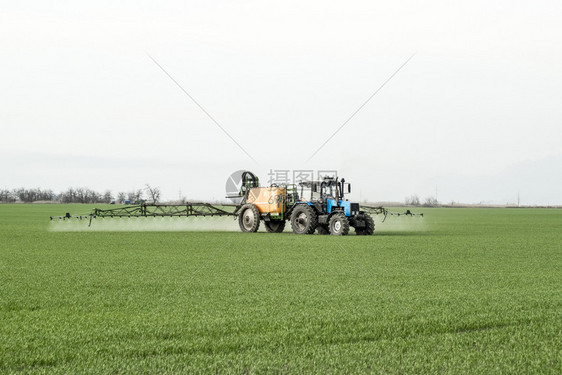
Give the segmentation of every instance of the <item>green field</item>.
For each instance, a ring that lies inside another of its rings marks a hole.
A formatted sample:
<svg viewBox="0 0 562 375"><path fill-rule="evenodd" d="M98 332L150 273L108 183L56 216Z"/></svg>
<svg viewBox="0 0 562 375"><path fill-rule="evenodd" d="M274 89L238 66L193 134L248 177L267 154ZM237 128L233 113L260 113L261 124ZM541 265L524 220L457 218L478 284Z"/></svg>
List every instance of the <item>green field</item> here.
<svg viewBox="0 0 562 375"><path fill-rule="evenodd" d="M375 236L297 236L287 231L283 234L186 231L81 231L57 232L50 230L49 215L89 211L90 206L36 205L0 205L0 372L71 373L393 373L404 374L435 373L562 373L562 209L425 209L426 218L390 218L383 224L378 224Z"/></svg>

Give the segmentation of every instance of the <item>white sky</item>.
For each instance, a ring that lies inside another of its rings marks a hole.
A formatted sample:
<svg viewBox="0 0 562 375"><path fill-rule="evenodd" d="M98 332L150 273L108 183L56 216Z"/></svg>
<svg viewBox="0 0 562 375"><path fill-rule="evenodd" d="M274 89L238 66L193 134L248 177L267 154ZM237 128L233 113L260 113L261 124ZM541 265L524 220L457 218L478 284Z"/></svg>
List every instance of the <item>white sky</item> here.
<svg viewBox="0 0 562 375"><path fill-rule="evenodd" d="M99 190L126 191L149 184L161 187L166 198L177 199L179 190L190 199L222 199L226 177L235 170L250 169L266 181L269 169L335 169L354 185L352 199L403 201L405 196L417 194L422 198L437 193L440 201L505 203L515 202L519 191L522 204L562 204L562 2L558 1L343 1L176 1L16 2L0 1L0 188L39 187L61 190L71 186L84 186ZM309 163L307 159L414 51L418 53ZM258 161L254 163L147 57L148 52Z"/></svg>

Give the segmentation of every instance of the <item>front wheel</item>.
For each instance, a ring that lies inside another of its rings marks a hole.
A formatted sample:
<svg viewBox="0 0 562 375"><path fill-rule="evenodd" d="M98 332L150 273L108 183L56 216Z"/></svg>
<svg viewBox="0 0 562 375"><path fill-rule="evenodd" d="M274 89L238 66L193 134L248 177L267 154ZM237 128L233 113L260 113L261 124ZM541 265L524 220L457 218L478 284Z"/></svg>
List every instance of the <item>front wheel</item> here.
<svg viewBox="0 0 562 375"><path fill-rule="evenodd" d="M260 214L258 209L254 204L249 203L244 205L243 205L240 211L239 216L239 225L242 232L257 232L260 222Z"/></svg>
<svg viewBox="0 0 562 375"><path fill-rule="evenodd" d="M350 226L347 217L342 213L336 213L330 218L329 222L329 226L330 234L339 236L348 234Z"/></svg>

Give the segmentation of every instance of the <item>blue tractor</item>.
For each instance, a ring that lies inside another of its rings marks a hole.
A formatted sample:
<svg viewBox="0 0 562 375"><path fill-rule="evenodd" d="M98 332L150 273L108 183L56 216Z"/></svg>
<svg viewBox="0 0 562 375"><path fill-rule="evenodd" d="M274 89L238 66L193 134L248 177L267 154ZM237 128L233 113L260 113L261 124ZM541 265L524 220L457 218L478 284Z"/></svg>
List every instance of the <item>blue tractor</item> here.
<svg viewBox="0 0 562 375"><path fill-rule="evenodd" d="M368 213L361 211L359 203L353 203L344 198L345 193L351 193L351 185L345 182L345 180L326 176L322 181L307 181L299 183L300 191L300 201L295 202L292 208L290 218L293 232L297 234L312 234L315 230L320 234L345 235L349 233L350 227L354 228L357 235L373 235L375 226L374 220Z"/></svg>

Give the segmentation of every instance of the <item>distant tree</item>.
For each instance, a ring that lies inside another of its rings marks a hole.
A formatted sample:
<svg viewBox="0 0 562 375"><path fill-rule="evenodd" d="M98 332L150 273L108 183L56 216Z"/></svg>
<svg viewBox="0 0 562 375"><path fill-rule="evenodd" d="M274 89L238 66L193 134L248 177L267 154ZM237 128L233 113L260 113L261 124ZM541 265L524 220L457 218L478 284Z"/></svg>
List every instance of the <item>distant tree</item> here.
<svg viewBox="0 0 562 375"><path fill-rule="evenodd" d="M127 197L126 199L133 202L136 200L136 191L133 190L127 193Z"/></svg>
<svg viewBox="0 0 562 375"><path fill-rule="evenodd" d="M424 202L424 206L429 206L427 207L435 206L439 205L439 203L437 199L434 197L430 196L426 198Z"/></svg>
<svg viewBox="0 0 562 375"><path fill-rule="evenodd" d="M38 197L39 195L39 200L46 201L53 201L57 199L57 196L52 190L48 189L49 190L44 190L39 192Z"/></svg>
<svg viewBox="0 0 562 375"><path fill-rule="evenodd" d="M135 203L139 204L140 203L144 202L143 196L144 198L144 193L142 189L137 189L136 192L136 198Z"/></svg>
<svg viewBox="0 0 562 375"><path fill-rule="evenodd" d="M126 198L126 193L124 192L119 192L117 195L117 197L118 203L123 204Z"/></svg>
<svg viewBox="0 0 562 375"><path fill-rule="evenodd" d="M11 191L7 189L4 189L0 190L0 201L4 203L11 203L16 201L16 196L13 191Z"/></svg>
<svg viewBox="0 0 562 375"><path fill-rule="evenodd" d="M86 188L76 188L75 193L76 193L75 197L76 201L75 203L89 203L88 201L89 199L88 192Z"/></svg>
<svg viewBox="0 0 562 375"><path fill-rule="evenodd" d="M103 202L106 203L110 203L112 200L113 202L113 198L110 190L106 190L103 196Z"/></svg>
<svg viewBox="0 0 562 375"><path fill-rule="evenodd" d="M63 204L64 203L74 203L76 198L76 194L73 188L70 188L65 191L61 193L59 197Z"/></svg>
<svg viewBox="0 0 562 375"><path fill-rule="evenodd" d="M408 205L419 206L420 204L420 200L418 196L416 195L411 195L411 196L406 198L405 200L405 204Z"/></svg>
<svg viewBox="0 0 562 375"><path fill-rule="evenodd" d="M159 188L157 187L152 187L148 184L146 184L146 189L150 198L152 199L152 202L156 204L160 199L161 193Z"/></svg>
<svg viewBox="0 0 562 375"><path fill-rule="evenodd" d="M101 194L89 189L86 189L87 204L88 203L99 203L103 201L103 198Z"/></svg>
<svg viewBox="0 0 562 375"><path fill-rule="evenodd" d="M127 193L127 199L131 201L133 203L139 203L143 201L143 190L141 189L136 189L138 190L129 191L131 192Z"/></svg>

